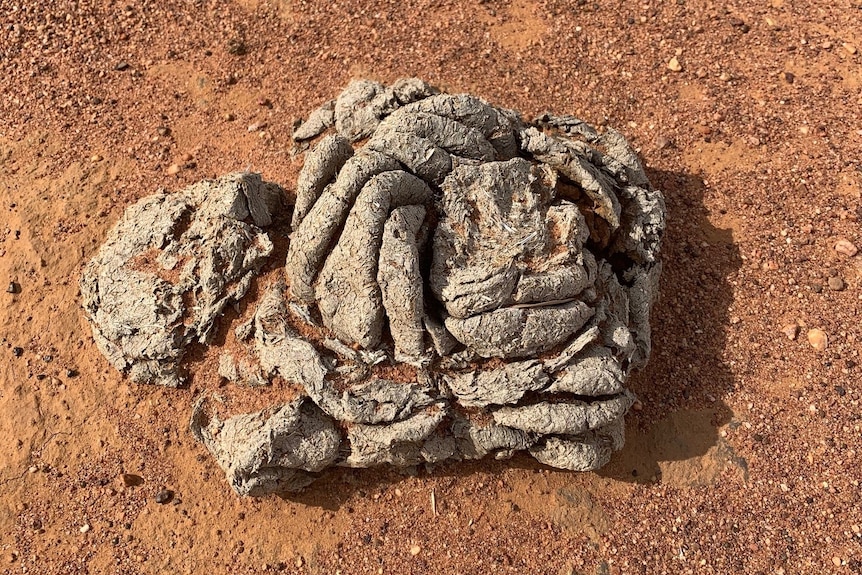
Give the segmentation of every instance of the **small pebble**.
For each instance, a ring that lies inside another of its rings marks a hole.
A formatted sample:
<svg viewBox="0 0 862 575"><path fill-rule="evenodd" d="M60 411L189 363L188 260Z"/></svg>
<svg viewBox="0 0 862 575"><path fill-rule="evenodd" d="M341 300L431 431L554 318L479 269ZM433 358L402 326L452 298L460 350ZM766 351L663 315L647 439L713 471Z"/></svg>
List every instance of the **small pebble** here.
<svg viewBox="0 0 862 575"><path fill-rule="evenodd" d="M793 84L795 80L795 76L793 73L789 72L784 72L783 75L784 80L789 84Z"/></svg>
<svg viewBox="0 0 862 575"><path fill-rule="evenodd" d="M795 324L789 324L784 326L781 331L791 340L795 340L798 334L799 327Z"/></svg>
<svg viewBox="0 0 862 575"><path fill-rule="evenodd" d="M260 123L256 122L251 124L250 124L247 129L248 132L255 132L261 130L266 127L266 123Z"/></svg>
<svg viewBox="0 0 862 575"><path fill-rule="evenodd" d="M131 487L138 486L144 483L144 479L138 475L125 473L121 475L121 480L123 484L127 487Z"/></svg>
<svg viewBox="0 0 862 575"><path fill-rule="evenodd" d="M20 285L15 282L10 282L7 288L7 293L14 294L20 293Z"/></svg>
<svg viewBox="0 0 862 575"><path fill-rule="evenodd" d="M816 328L808 331L807 336L810 345L816 350L821 352L826 350L828 343L828 338L825 332L821 329Z"/></svg>
<svg viewBox="0 0 862 575"><path fill-rule="evenodd" d="M855 45L846 42L842 44L842 45L845 51L851 55L855 55L857 53L857 49Z"/></svg>
<svg viewBox="0 0 862 575"><path fill-rule="evenodd" d="M655 139L655 144L658 149L663 149L667 148L671 145L671 141L666 137L660 136Z"/></svg>
<svg viewBox="0 0 862 575"><path fill-rule="evenodd" d="M854 257L858 252L858 248L851 242L845 239L840 239L842 240L837 241L834 247L835 251L839 253L848 257Z"/></svg>
<svg viewBox="0 0 862 575"><path fill-rule="evenodd" d="M98 154L94 154L96 155L91 156L90 161L94 163L99 162L104 158L100 155Z"/></svg>
<svg viewBox="0 0 862 575"><path fill-rule="evenodd" d="M668 69L674 72L679 72L683 69L677 57L675 56L671 58L667 65Z"/></svg>
<svg viewBox="0 0 862 575"><path fill-rule="evenodd" d="M421 550L420 546L416 545L415 545L410 548L410 554L414 556L418 555L421 551Z"/></svg>
<svg viewBox="0 0 862 575"><path fill-rule="evenodd" d="M163 126L161 126L157 128L157 133L161 136L166 136L170 134L171 132L170 128Z"/></svg>
<svg viewBox="0 0 862 575"><path fill-rule="evenodd" d="M79 531L83 534L87 533L91 530L91 526L88 524L83 524L79 529Z"/></svg>
<svg viewBox="0 0 862 575"><path fill-rule="evenodd" d="M295 564L297 568L301 568L303 566L304 562L303 557L300 555L298 555L296 559Z"/></svg>
<svg viewBox="0 0 862 575"><path fill-rule="evenodd" d="M167 169L166 171L168 175L174 175L178 174L181 170L181 167L177 164L171 164Z"/></svg>
<svg viewBox="0 0 862 575"><path fill-rule="evenodd" d="M72 378L77 377L79 374L78 370L74 369L75 368L71 368L67 370L66 375L67 377Z"/></svg>
<svg viewBox="0 0 862 575"><path fill-rule="evenodd" d="M834 291L842 291L845 287L845 283L840 276L833 276L828 279L828 287Z"/></svg>
<svg viewBox="0 0 862 575"><path fill-rule="evenodd" d="M227 113L224 115L224 119L227 121L233 121L237 118L236 117L233 113Z"/></svg>
<svg viewBox="0 0 862 575"><path fill-rule="evenodd" d="M23 348L19 347L13 347L12 352L14 357L20 357L22 356L24 351Z"/></svg>
<svg viewBox="0 0 862 575"><path fill-rule="evenodd" d="M155 499L156 503L161 504L165 504L171 501L174 495L173 491L166 489L159 491L156 495Z"/></svg>
<svg viewBox="0 0 862 575"><path fill-rule="evenodd" d="M184 162L189 162L193 160L193 155L190 153L186 153L182 155L181 160Z"/></svg>
<svg viewBox="0 0 862 575"><path fill-rule="evenodd" d="M833 565L837 567L840 567L842 563L841 559L838 557L833 557L832 560Z"/></svg>
<svg viewBox="0 0 862 575"><path fill-rule="evenodd" d="M114 69L118 71L123 71L127 70L130 66L128 63L123 61L115 65Z"/></svg>

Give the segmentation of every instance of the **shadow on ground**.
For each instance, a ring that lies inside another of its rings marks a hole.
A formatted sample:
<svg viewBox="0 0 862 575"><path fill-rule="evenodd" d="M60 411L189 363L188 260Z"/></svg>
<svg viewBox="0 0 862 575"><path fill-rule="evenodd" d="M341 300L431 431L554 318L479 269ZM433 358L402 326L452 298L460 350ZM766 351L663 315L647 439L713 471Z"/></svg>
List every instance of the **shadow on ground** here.
<svg viewBox="0 0 862 575"><path fill-rule="evenodd" d="M700 177L688 174L647 169L651 182L665 193L668 211L668 228L663 243L663 268L660 297L653 310L652 325L653 352L647 367L630 378L629 387L640 397L643 408L627 415L627 444L598 475L618 481L645 483L664 482L679 486L705 485L714 482L730 465L747 479L747 465L719 435L719 428L731 422L733 413L722 399L734 388L733 375L723 359L730 319L728 310L734 296L728 278L741 266L741 258L730 229L717 228L710 222L720 220L720 214L709 214L703 203L705 184ZM405 472L392 469L351 470L334 468L302 493L287 496L290 500L337 509L356 492L371 492L384 485L398 482ZM452 462L419 471L434 477L465 477L478 473L496 474L510 468L539 469L541 465L526 454L519 454L509 461Z"/></svg>
<svg viewBox="0 0 862 575"><path fill-rule="evenodd" d="M704 205L705 184L700 177L683 173L647 170L651 182L665 193L668 212L668 227L663 243L663 268L659 300L655 305L652 316L653 353L646 368L630 378L629 386L641 399L644 410L627 415L627 445L599 474L622 481L645 482L662 481L682 486L713 483L728 466L735 466L747 479L747 465L719 435L719 427L729 423L734 415L723 399L734 387L733 373L723 359L734 293L728 279L740 268L741 258L731 230L713 226L723 218L721 213L710 214Z"/></svg>

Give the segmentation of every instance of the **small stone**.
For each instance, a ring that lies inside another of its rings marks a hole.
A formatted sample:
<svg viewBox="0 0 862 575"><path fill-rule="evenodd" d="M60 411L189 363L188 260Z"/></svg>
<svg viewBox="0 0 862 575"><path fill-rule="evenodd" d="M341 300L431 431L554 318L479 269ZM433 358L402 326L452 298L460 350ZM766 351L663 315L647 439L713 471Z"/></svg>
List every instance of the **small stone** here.
<svg viewBox="0 0 862 575"><path fill-rule="evenodd" d="M227 113L224 115L224 119L227 121L233 121L237 118L236 117L233 113Z"/></svg>
<svg viewBox="0 0 862 575"><path fill-rule="evenodd" d="M826 350L828 343L828 338L825 332L822 329L816 328L808 331L807 336L810 345L817 351L821 352Z"/></svg>
<svg viewBox="0 0 862 575"><path fill-rule="evenodd" d="M726 82L731 80L731 76L725 72L722 72L719 77L720 80Z"/></svg>
<svg viewBox="0 0 862 575"><path fill-rule="evenodd" d="M87 533L91 530L91 526L88 524L83 524L79 529L79 531L83 534Z"/></svg>
<svg viewBox="0 0 862 575"><path fill-rule="evenodd" d="M855 55L857 53L857 49L856 46L850 43L845 42L845 43L841 44L845 51L851 55Z"/></svg>
<svg viewBox="0 0 862 575"><path fill-rule="evenodd" d="M193 160L193 156L192 154L187 152L188 153L183 154L181 158L182 162L189 162Z"/></svg>
<svg viewBox="0 0 862 575"><path fill-rule="evenodd" d="M266 124L261 122L256 122L251 124L250 124L247 129L248 132L256 132L261 130L266 127Z"/></svg>
<svg viewBox="0 0 862 575"><path fill-rule="evenodd" d="M846 395L846 390L843 386L837 385L834 387L836 394L837 392L838 396L842 397Z"/></svg>
<svg viewBox="0 0 862 575"><path fill-rule="evenodd" d="M123 61L124 62L120 62L113 67L117 71L124 71L131 67L130 66L127 62Z"/></svg>
<svg viewBox="0 0 862 575"><path fill-rule="evenodd" d="M840 567L842 564L842 560L838 557L833 557L832 560L833 565L837 567Z"/></svg>
<svg viewBox="0 0 862 575"><path fill-rule="evenodd" d="M14 294L20 293L20 285L15 282L10 282L7 288L7 293Z"/></svg>
<svg viewBox="0 0 862 575"><path fill-rule="evenodd" d="M273 106L271 100L267 98L260 98L258 101L258 105L264 107L268 108L272 108Z"/></svg>
<svg viewBox="0 0 862 575"><path fill-rule="evenodd" d="M675 56L670 59L667 65L668 69L674 72L679 72L683 69L677 57Z"/></svg>
<svg viewBox="0 0 862 575"><path fill-rule="evenodd" d="M671 141L666 137L660 136L656 138L655 143L656 147L661 150L667 148L671 145Z"/></svg>
<svg viewBox="0 0 862 575"><path fill-rule="evenodd" d="M163 126L161 126L157 128L157 133L161 136L168 136L171 132L170 128Z"/></svg>
<svg viewBox="0 0 862 575"><path fill-rule="evenodd" d="M417 556L421 551L421 547L417 545L415 545L410 548L410 554L413 556Z"/></svg>
<svg viewBox="0 0 862 575"><path fill-rule="evenodd" d="M54 358L53 357L52 355L44 355L43 357L42 355L42 360L47 363L48 363L52 362Z"/></svg>
<svg viewBox="0 0 862 575"><path fill-rule="evenodd" d="M166 489L164 489L159 491L156 495L155 499L156 503L161 504L165 504L169 502L173 499L174 495L173 491Z"/></svg>
<svg viewBox="0 0 862 575"><path fill-rule="evenodd" d="M641 401L640 400L636 400L632 405L632 409L637 412L639 412L643 410L643 405Z"/></svg>
<svg viewBox="0 0 862 575"><path fill-rule="evenodd" d="M845 289L845 283L840 276L834 276L829 278L827 282L830 289L834 291L841 291Z"/></svg>
<svg viewBox="0 0 862 575"><path fill-rule="evenodd" d="M789 324L784 326L781 331L791 340L795 340L798 334L798 330L799 328L797 324Z"/></svg>
<svg viewBox="0 0 862 575"><path fill-rule="evenodd" d="M19 347L13 347L12 352L13 356L17 357L21 357L22 356L24 351L23 348Z"/></svg>
<svg viewBox="0 0 862 575"><path fill-rule="evenodd" d="M104 158L100 155L98 154L94 154L96 155L91 156L90 161L94 163L99 162Z"/></svg>
<svg viewBox="0 0 862 575"><path fill-rule="evenodd" d="M132 474L127 474L125 473L121 475L121 480L123 484L127 487L131 487L138 486L144 483L144 479L138 475Z"/></svg>
<svg viewBox="0 0 862 575"><path fill-rule="evenodd" d="M832 48L833 47L833 43L830 41L824 41L821 45L821 46L824 50L828 50Z"/></svg>
<svg viewBox="0 0 862 575"><path fill-rule="evenodd" d="M167 169L166 171L168 175L174 175L178 174L181 170L181 167L177 164L171 164Z"/></svg>
<svg viewBox="0 0 862 575"><path fill-rule="evenodd" d="M303 566L304 562L302 555L298 555L295 561L295 565L297 568L301 568Z"/></svg>
<svg viewBox="0 0 862 575"><path fill-rule="evenodd" d="M789 84L793 84L795 80L795 76L793 73L789 72L785 72L781 75L783 75L783 79Z"/></svg>
<svg viewBox="0 0 862 575"><path fill-rule="evenodd" d="M858 248L851 242L845 239L840 239L842 240L837 241L834 247L835 251L839 253L848 257L854 257L858 252Z"/></svg>
<svg viewBox="0 0 862 575"><path fill-rule="evenodd" d="M73 368L71 368L67 370L66 375L68 378L73 378L78 376L79 375L79 371Z"/></svg>

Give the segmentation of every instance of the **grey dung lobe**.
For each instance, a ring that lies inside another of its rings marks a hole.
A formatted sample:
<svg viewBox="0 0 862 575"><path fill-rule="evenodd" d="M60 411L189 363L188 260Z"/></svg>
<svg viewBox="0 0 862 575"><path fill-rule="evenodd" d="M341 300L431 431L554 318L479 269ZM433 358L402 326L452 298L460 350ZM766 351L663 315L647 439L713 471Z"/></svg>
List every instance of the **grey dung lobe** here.
<svg viewBox="0 0 862 575"><path fill-rule="evenodd" d="M415 465L513 455L524 450L544 464L567 470L595 470L624 445L625 415L636 398L625 386L631 370L645 366L651 349L650 316L661 274L660 244L666 223L664 196L651 186L637 155L621 134L611 129L598 130L574 116L546 114L532 123L472 95L442 93L417 78L401 78L390 86L358 79L313 113L293 134L294 141L312 140L298 179L283 274L277 268L251 290L260 297L248 311L238 304L274 247L264 229L280 216L284 193L255 174L237 174L171 194L154 195L129 208L81 277L82 300L98 346L110 361L137 381L179 385L183 352L191 342L211 343L215 324L230 303L242 317L228 334L231 347L218 355L218 373L229 383L197 400L190 429L213 455L237 494L257 496L301 490L329 466ZM249 408L248 399L264 389L280 398L274 406ZM276 221L277 246L284 247L285 232Z"/></svg>
<svg viewBox="0 0 862 575"><path fill-rule="evenodd" d="M317 407L305 398L300 398L290 403L272 407L256 413L233 416L223 421L215 414L207 413L207 403L213 403L204 397L195 404L191 427L196 438L208 448L227 475L229 482L236 492L242 495L261 495L269 493L297 491L312 481L315 473L323 470L337 460L341 437L333 422Z"/></svg>
<svg viewBox="0 0 862 575"><path fill-rule="evenodd" d="M143 199L129 208L110 232L105 244L86 266L81 278L82 303L91 325L97 346L117 369L128 372L135 381L176 387L184 381L179 366L185 347L192 342L206 343L222 310L245 295L252 279L274 247L268 237L257 225L244 220L268 224L275 210L279 209L283 192L278 186L262 181L258 174L237 173L212 181L200 182L176 194L157 194Z"/></svg>

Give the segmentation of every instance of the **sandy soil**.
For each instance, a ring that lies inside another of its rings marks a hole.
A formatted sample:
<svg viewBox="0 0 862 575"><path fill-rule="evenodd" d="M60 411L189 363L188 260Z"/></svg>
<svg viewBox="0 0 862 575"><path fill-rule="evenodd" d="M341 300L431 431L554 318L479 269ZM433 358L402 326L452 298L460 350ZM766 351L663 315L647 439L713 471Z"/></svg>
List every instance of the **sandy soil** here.
<svg viewBox="0 0 862 575"><path fill-rule="evenodd" d="M0 345L0 572L5 573L579 573L862 573L862 421L859 354L862 343L862 255L849 256L834 249L841 238L862 248L862 5L846 0L653 2L533 0L470 2L144 1L59 0L46 2L0 0ZM530 116L550 110L617 127L638 147L654 184L664 190L670 212L661 300L655 309L653 359L631 383L644 405L628 416L628 446L601 473L575 474L546 469L527 457L423 469L412 477L389 469L333 472L296 498L239 499L187 428L192 399L217 381L204 350L193 358L201 367L187 390L141 387L124 380L96 351L78 302L77 276L126 206L142 196L249 166L291 189L301 161L290 154L292 123L358 76L386 81L417 75L449 91L467 91ZM810 329L823 330L827 347L819 352L807 340ZM155 502L163 488L175 492L170 502Z"/></svg>

